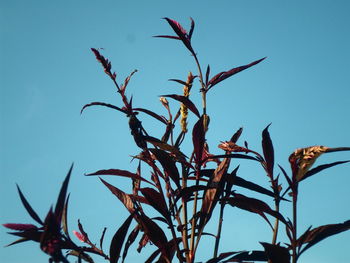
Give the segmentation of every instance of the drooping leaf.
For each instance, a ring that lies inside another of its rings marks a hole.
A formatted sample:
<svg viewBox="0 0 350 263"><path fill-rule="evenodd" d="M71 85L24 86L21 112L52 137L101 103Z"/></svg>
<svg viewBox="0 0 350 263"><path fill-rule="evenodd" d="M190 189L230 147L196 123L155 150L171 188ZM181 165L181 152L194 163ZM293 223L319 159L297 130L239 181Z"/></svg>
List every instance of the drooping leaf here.
<svg viewBox="0 0 350 263"><path fill-rule="evenodd" d="M100 243L100 249L103 250L103 243L105 235L107 229L105 226L104 228L101 235L99 245Z"/></svg>
<svg viewBox="0 0 350 263"><path fill-rule="evenodd" d="M343 223L335 224L331 224L325 225L309 230L308 230L297 240L302 240L302 244L299 245L301 246L306 243L306 246L302 248L299 254L299 255L314 245L327 238L345 231L350 230L350 220L348 220Z"/></svg>
<svg viewBox="0 0 350 263"><path fill-rule="evenodd" d="M135 210L132 198L124 192L116 187L111 185L102 179L100 177L100 179L105 186L121 201L130 213L134 213Z"/></svg>
<svg viewBox="0 0 350 263"><path fill-rule="evenodd" d="M278 219L282 222L286 224L287 223L283 216L279 213L273 210L264 202L260 200L253 198L247 197L243 195L239 194L235 194L233 198L228 198L227 200L230 205L235 206L241 209L254 213L258 214L266 220L272 228L271 224L270 223L265 214L265 213L270 215Z"/></svg>
<svg viewBox="0 0 350 263"><path fill-rule="evenodd" d="M269 261L269 262L274 263L290 263L290 259L291 257L288 249L279 245L266 243L264 242L260 242L260 244L264 247L265 251L266 254Z"/></svg>
<svg viewBox="0 0 350 263"><path fill-rule="evenodd" d="M127 111L111 104L100 102L94 102L87 104L82 107L84 108L82 108L80 113L82 114L82 113L87 107L96 106L102 106L114 109L123 113L125 114L129 113Z"/></svg>
<svg viewBox="0 0 350 263"><path fill-rule="evenodd" d="M133 111L137 111L142 112L149 115L150 116L154 118L167 125L167 121L164 117L159 115L154 112L147 109L141 108L133 108Z"/></svg>
<svg viewBox="0 0 350 263"><path fill-rule="evenodd" d="M140 180L144 182L148 183L154 186L155 186L153 183L134 173L130 172L126 170L116 169L109 169L105 170L100 170L93 173L86 174L86 176L105 175L109 175L126 177L131 178L136 180Z"/></svg>
<svg viewBox="0 0 350 263"><path fill-rule="evenodd" d="M117 263L119 259L121 250L126 236L128 230L133 218L133 214L130 214L129 216L122 225L117 231L114 235L111 242L109 254L110 259L110 263Z"/></svg>
<svg viewBox="0 0 350 263"><path fill-rule="evenodd" d="M166 174L167 175L172 179L178 188L181 188L180 181L180 177L179 172L176 166L176 164L172 157L166 152L162 150L153 148L155 149L149 149L155 156L162 166Z"/></svg>
<svg viewBox="0 0 350 263"><path fill-rule="evenodd" d="M67 190L69 182L69 181L73 167L73 164L72 164L69 170L65 179L62 184L58 198L56 204L54 213L56 217L58 222L61 222L63 211L66 202Z"/></svg>
<svg viewBox="0 0 350 263"><path fill-rule="evenodd" d="M263 58L258 60L257 60L249 64L242 66L234 68L228 71L224 71L219 73L213 77L212 77L208 83L208 90L220 82L240 72L257 64L264 60L266 57Z"/></svg>
<svg viewBox="0 0 350 263"><path fill-rule="evenodd" d="M163 195L156 191L155 189L151 188L140 188L140 190L142 194L147 200L149 204L168 220L171 220L165 200Z"/></svg>
<svg viewBox="0 0 350 263"><path fill-rule="evenodd" d="M274 149L273 145L268 129L271 124L270 124L263 130L262 135L262 146L265 162L266 160L266 170L270 178L273 178L274 160Z"/></svg>
<svg viewBox="0 0 350 263"><path fill-rule="evenodd" d="M339 161L327 164L321 165L318 166L312 169L311 169L307 172L305 174L301 180L300 181L304 180L309 177L318 173L324 170L337 165L350 162L350 160L345 160L347 161Z"/></svg>
<svg viewBox="0 0 350 263"><path fill-rule="evenodd" d="M30 205L29 203L23 194L18 185L16 185L17 187L18 192L23 205L27 211L30 216L37 222L42 225L43 225L43 223L42 221L34 210Z"/></svg>
<svg viewBox="0 0 350 263"><path fill-rule="evenodd" d="M199 118L200 118L200 114L196 106L195 105L188 97L180 95L172 94L168 94L170 95L161 95L161 97L168 97L176 100L181 102L182 103L190 110Z"/></svg>

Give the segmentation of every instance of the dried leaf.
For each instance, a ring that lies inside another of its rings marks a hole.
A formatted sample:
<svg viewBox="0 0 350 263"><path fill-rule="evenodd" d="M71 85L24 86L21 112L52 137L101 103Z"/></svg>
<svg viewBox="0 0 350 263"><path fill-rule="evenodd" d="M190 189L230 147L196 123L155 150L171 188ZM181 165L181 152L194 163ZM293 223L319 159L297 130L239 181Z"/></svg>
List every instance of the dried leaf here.
<svg viewBox="0 0 350 263"><path fill-rule="evenodd" d="M109 254L110 259L110 263L117 263L119 259L121 250L123 244L128 230L133 218L133 214L131 214L125 221L122 225L117 231L114 235L111 242Z"/></svg>
<svg viewBox="0 0 350 263"><path fill-rule="evenodd" d="M69 197L70 195L68 194L63 210L62 219L62 229L64 233L65 233L67 237L69 237L68 224L67 215L68 209Z"/></svg>

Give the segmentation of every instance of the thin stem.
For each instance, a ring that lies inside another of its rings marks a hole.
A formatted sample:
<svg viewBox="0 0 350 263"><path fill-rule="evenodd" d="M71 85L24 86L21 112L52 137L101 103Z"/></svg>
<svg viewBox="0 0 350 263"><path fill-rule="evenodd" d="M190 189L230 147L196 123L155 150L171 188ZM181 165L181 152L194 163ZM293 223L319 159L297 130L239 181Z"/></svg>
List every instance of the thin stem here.
<svg viewBox="0 0 350 263"><path fill-rule="evenodd" d="M223 220L224 208L225 204L224 201L221 205L220 210L219 220L218 224L218 228L215 242L214 253L213 257L216 258L218 253L219 243L220 243L221 235Z"/></svg>
<svg viewBox="0 0 350 263"><path fill-rule="evenodd" d="M277 241L278 230L279 226L279 219L276 218L274 228L272 242L273 245L275 245ZM275 200L275 211L278 212L279 212L279 205L280 201L276 199Z"/></svg>
<svg viewBox="0 0 350 263"><path fill-rule="evenodd" d="M297 190L294 190L293 193L293 222L292 241L292 263L296 263L297 261L297 223Z"/></svg>
<svg viewBox="0 0 350 263"><path fill-rule="evenodd" d="M188 236L187 225L188 221L187 208L187 203L185 199L183 197L182 199L182 206L183 214L182 212L183 219L183 223L181 231L182 233L183 244L185 252L186 258L186 262L189 263L190 263L189 251ZM183 190L186 186L187 188L187 178L188 170L183 164L182 166L182 188Z"/></svg>
<svg viewBox="0 0 350 263"><path fill-rule="evenodd" d="M194 262L195 248L195 238L196 220L197 208L198 196L198 192L197 190L194 194L194 200L192 216L191 231L190 250L191 263L192 262ZM196 165L196 186L200 185L199 184L200 166L201 165Z"/></svg>

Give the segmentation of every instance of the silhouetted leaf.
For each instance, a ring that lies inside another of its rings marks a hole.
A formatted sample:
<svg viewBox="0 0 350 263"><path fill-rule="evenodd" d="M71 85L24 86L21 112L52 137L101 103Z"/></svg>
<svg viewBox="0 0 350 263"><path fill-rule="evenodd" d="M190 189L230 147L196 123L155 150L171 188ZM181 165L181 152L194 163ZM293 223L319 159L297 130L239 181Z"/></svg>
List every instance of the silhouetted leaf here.
<svg viewBox="0 0 350 263"><path fill-rule="evenodd" d="M80 113L82 114L82 113L87 107L96 106L102 106L114 109L119 111L125 114L127 114L127 111L111 104L100 102L94 102L87 104L82 107L84 108L82 108Z"/></svg>
<svg viewBox="0 0 350 263"><path fill-rule="evenodd" d="M185 198L183 199L187 202L190 197L196 192L201 191L208 189L208 186L200 185L194 185L192 186L186 187L179 189L175 191L175 203L181 198Z"/></svg>
<svg viewBox="0 0 350 263"><path fill-rule="evenodd" d="M72 164L65 179L62 184L60 191L55 208L55 209L54 213L56 217L58 222L61 222L63 211L66 201L67 190L69 182L69 181L73 167L73 164Z"/></svg>
<svg viewBox="0 0 350 263"><path fill-rule="evenodd" d="M243 195L239 194L235 194L233 198L228 198L227 200L230 205L235 206L241 209L255 213L256 213L263 217L269 224L272 227L269 221L265 215L265 213L266 213L278 219L283 223L287 223L283 216L279 213L273 210L264 202L260 200L253 198L247 197Z"/></svg>
<svg viewBox="0 0 350 263"><path fill-rule="evenodd" d="M131 214L132 213L135 211L133 202L132 198L121 190L111 185L102 179L100 177L100 179L105 186L121 201L128 210Z"/></svg>
<svg viewBox="0 0 350 263"><path fill-rule="evenodd" d="M175 162L171 156L166 152L162 150L158 149L149 149L155 156L162 166L166 174L167 175L172 179L178 188L181 188L180 181L180 177L179 172L176 166Z"/></svg>
<svg viewBox="0 0 350 263"><path fill-rule="evenodd" d="M43 225L43 223L42 221L37 214L30 205L23 194L18 185L16 185L17 187L18 192L20 196L22 203L30 216L36 221L40 224Z"/></svg>
<svg viewBox="0 0 350 263"><path fill-rule="evenodd" d="M200 114L196 106L195 105L188 97L180 95L172 94L168 95L161 95L161 97L168 97L176 100L181 102L182 103L190 110L199 118L200 118Z"/></svg>
<svg viewBox="0 0 350 263"><path fill-rule="evenodd" d="M30 239L26 238L21 238L5 246L6 247L7 247L17 244L22 243L28 241L32 241Z"/></svg>
<svg viewBox="0 0 350 263"><path fill-rule="evenodd" d="M143 196L145 197L149 204L168 220L171 220L165 200L163 195L162 195L154 189L152 188L140 188L140 190Z"/></svg>
<svg viewBox="0 0 350 263"><path fill-rule="evenodd" d="M117 263L119 259L121 250L123 244L128 230L133 218L133 214L131 214L117 231L114 235L111 242L109 255L110 259L110 263Z"/></svg>
<svg viewBox="0 0 350 263"><path fill-rule="evenodd" d="M173 81L181 84L185 86L189 86L188 85L186 82L186 81L181 80L177 79L169 79L169 81Z"/></svg>
<svg viewBox="0 0 350 263"><path fill-rule="evenodd" d="M193 128L192 133L192 138L194 150L194 158L196 163L199 164L201 163L204 149L205 138L205 134L203 122L203 117L201 117L196 123Z"/></svg>
<svg viewBox="0 0 350 263"><path fill-rule="evenodd" d="M339 161L327 164L321 165L309 170L310 171L306 172L302 179L299 181L305 180L307 178L320 172L323 170L324 170L337 165L350 162L350 160L346 160L348 161Z"/></svg>
<svg viewBox="0 0 350 263"><path fill-rule="evenodd" d="M274 149L272 141L269 134L268 129L271 124L270 124L263 130L262 135L262 146L263 150L264 158L266 162L266 169L269 177L272 178L273 178L274 158Z"/></svg>
<svg viewBox="0 0 350 263"><path fill-rule="evenodd" d="M105 235L107 229L105 226L104 228L101 235L100 240L99 244L100 242L100 249L103 250L103 243Z"/></svg>
<svg viewBox="0 0 350 263"><path fill-rule="evenodd" d="M144 139L146 141L152 144L156 147L158 147L163 150L170 152L176 156L177 160L182 161L184 161L186 156L181 152L178 148L168 144L154 137L149 136L145 136Z"/></svg>
<svg viewBox="0 0 350 263"><path fill-rule="evenodd" d="M147 109L139 108L133 108L134 111L139 111L147 114L163 123L167 125L167 121L164 117L159 115L154 112Z"/></svg>
<svg viewBox="0 0 350 263"><path fill-rule="evenodd" d="M234 179L234 185L236 185L253 191L266 195L273 197L275 197L274 193L271 191L261 186L250 181L244 179L238 176L235 176Z"/></svg>
<svg viewBox="0 0 350 263"><path fill-rule="evenodd" d="M137 236L139 233L140 229L140 225L137 225L131 232L128 237L126 242L125 245L122 258L122 261L123 263L127 255L129 248L134 242L135 241Z"/></svg>
<svg viewBox="0 0 350 263"><path fill-rule="evenodd" d="M264 261L266 262L268 260L266 255L264 251L260 251L254 250L252 251L248 251L232 252L236 254L235 255L227 260L223 261L223 263L229 262L233 262L252 261Z"/></svg>
<svg viewBox="0 0 350 263"><path fill-rule="evenodd" d="M266 254L270 263L290 263L290 254L288 249L279 245L275 245L263 242L260 242L260 244L264 247L265 251Z"/></svg>
<svg viewBox="0 0 350 263"><path fill-rule="evenodd" d="M230 141L234 143L236 143L241 135L243 130L242 126L241 128L239 128L231 138Z"/></svg>
<svg viewBox="0 0 350 263"><path fill-rule="evenodd" d="M14 230L23 231L32 230L36 230L38 229L35 225L29 224L10 223L6 223L8 224L3 224L4 227Z"/></svg>
<svg viewBox="0 0 350 263"><path fill-rule="evenodd" d="M252 160L260 162L261 161L257 158L252 156L241 154L226 154L222 155L214 155L209 157L213 159L216 158L230 158L241 159L245 159Z"/></svg>
<svg viewBox="0 0 350 263"><path fill-rule="evenodd" d="M119 176L131 178L136 180L140 180L144 182L148 183L154 186L155 186L153 183L134 173L130 172L126 170L114 169L108 169L106 170L100 170L93 173L85 174L86 176L105 175Z"/></svg>
<svg viewBox="0 0 350 263"><path fill-rule="evenodd" d="M348 220L343 223L335 224L331 224L325 225L309 230L308 230L297 240L302 240L302 243L307 245L305 247L301 249L299 255L314 245L327 238L345 231L350 230L350 220ZM302 245L301 243L300 246Z"/></svg>
<svg viewBox="0 0 350 263"><path fill-rule="evenodd" d="M265 59L267 57L260 59L249 64L242 66L234 68L228 71L224 71L219 73L213 77L212 77L208 83L208 90L213 87L213 86L226 79L246 69L259 63Z"/></svg>

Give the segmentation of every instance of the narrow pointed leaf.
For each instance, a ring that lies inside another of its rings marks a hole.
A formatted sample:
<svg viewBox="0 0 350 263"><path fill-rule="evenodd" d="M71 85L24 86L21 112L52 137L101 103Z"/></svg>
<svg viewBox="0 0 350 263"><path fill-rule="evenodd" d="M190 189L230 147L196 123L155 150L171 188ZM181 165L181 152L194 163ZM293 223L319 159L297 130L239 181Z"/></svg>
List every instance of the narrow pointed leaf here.
<svg viewBox="0 0 350 263"><path fill-rule="evenodd" d="M257 60L249 64L242 66L234 68L228 71L224 71L219 73L212 78L208 83L209 88L208 89L212 88L213 86L226 79L240 72L257 64L264 60L266 57L263 58L258 60Z"/></svg>
<svg viewBox="0 0 350 263"><path fill-rule="evenodd" d="M18 185L17 184L17 189L21 199L22 203L30 216L37 222L42 225L43 225L43 223L42 221L34 210L30 205L29 203L23 194Z"/></svg>
<svg viewBox="0 0 350 263"><path fill-rule="evenodd" d="M5 246L6 247L7 247L17 244L22 243L28 241L30 241L30 239L26 238L21 238Z"/></svg>
<svg viewBox="0 0 350 263"><path fill-rule="evenodd" d="M159 115L152 111L142 108L133 108L133 111L139 111L149 115L150 116L156 119L165 124L167 124L167 123L166 119L162 116Z"/></svg>
<svg viewBox="0 0 350 263"><path fill-rule="evenodd" d="M93 102L88 104L87 104L82 107L84 108L82 108L80 113L82 114L82 113L87 107L96 106L101 106L111 108L115 110L117 110L123 113L127 114L127 111L111 104L100 102Z"/></svg>
<svg viewBox="0 0 350 263"><path fill-rule="evenodd" d="M117 231L114 235L111 242L109 254L110 258L110 263L117 263L119 259L121 250L126 236L128 230L133 218L133 214L131 214Z"/></svg>
<svg viewBox="0 0 350 263"><path fill-rule="evenodd" d="M262 261L266 262L267 261L267 257L264 251L260 251L254 250L252 251L247 251L235 252L235 255L227 260L223 261L224 262L235 262L252 261Z"/></svg>
<svg viewBox="0 0 350 263"><path fill-rule="evenodd" d="M100 179L105 186L121 201L130 213L132 213L135 211L133 202L132 198L121 190L116 187L111 185L102 179L100 177Z"/></svg>
<svg viewBox="0 0 350 263"><path fill-rule="evenodd" d="M196 123L193 128L192 133L192 138L194 150L194 154L195 162L198 164L200 164L202 160L203 150L204 152L205 134L203 122L203 117L201 117Z"/></svg>
<svg viewBox="0 0 350 263"><path fill-rule="evenodd" d="M268 174L270 178L273 178L274 160L274 149L273 145L268 129L271 124L270 124L263 130L262 135L262 146L265 162L266 160L266 169Z"/></svg>
<svg viewBox="0 0 350 263"><path fill-rule="evenodd" d="M169 79L169 81L173 81L181 84L185 86L187 86L189 85L185 82L187 81L183 81L178 79Z"/></svg>
<svg viewBox="0 0 350 263"><path fill-rule="evenodd" d="M318 166L312 169L311 169L307 172L305 174L301 180L300 181L304 180L309 177L318 173L324 170L337 165L350 162L350 160L346 160L348 161L339 161L327 164L321 165Z"/></svg>
<svg viewBox="0 0 350 263"><path fill-rule="evenodd" d="M66 202L67 190L69 182L69 181L73 167L73 164L72 164L69 170L65 179L62 184L59 195L57 201L54 213L56 217L58 222L61 222L61 220L63 212L64 207Z"/></svg>
<svg viewBox="0 0 350 263"><path fill-rule="evenodd" d="M335 224L330 224L321 226L310 230L303 234L299 239L303 239L303 243L307 245L301 250L299 255L314 245L327 238L345 231L350 230L350 220L348 220L343 223Z"/></svg>
<svg viewBox="0 0 350 263"><path fill-rule="evenodd" d="M122 261L123 263L126 257L130 246L135 242L136 238L138 235L140 231L140 225L137 225L131 232L128 237L123 251Z"/></svg>
<svg viewBox="0 0 350 263"><path fill-rule="evenodd" d="M137 180L141 180L142 181L150 184L154 186L154 184L153 183L134 173L130 172L126 170L116 169L107 169L105 170L100 170L93 173L86 174L86 176L93 176L98 175L96 176L103 175L108 175L125 177L130 178Z"/></svg>
<svg viewBox="0 0 350 263"><path fill-rule="evenodd" d="M62 219L62 229L64 233L65 233L67 237L69 237L68 224L67 216L68 212L68 207L69 199L70 195L68 194L63 210Z"/></svg>
<svg viewBox="0 0 350 263"><path fill-rule="evenodd" d="M182 103L190 110L199 118L200 118L200 114L196 106L195 105L188 97L180 95L172 94L168 94L170 95L161 95L161 97L168 97L176 100L181 102Z"/></svg>
<svg viewBox="0 0 350 263"><path fill-rule="evenodd" d="M241 135L243 131L243 128L242 127L238 129L232 137L231 136L230 142L236 143Z"/></svg>

